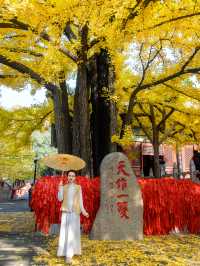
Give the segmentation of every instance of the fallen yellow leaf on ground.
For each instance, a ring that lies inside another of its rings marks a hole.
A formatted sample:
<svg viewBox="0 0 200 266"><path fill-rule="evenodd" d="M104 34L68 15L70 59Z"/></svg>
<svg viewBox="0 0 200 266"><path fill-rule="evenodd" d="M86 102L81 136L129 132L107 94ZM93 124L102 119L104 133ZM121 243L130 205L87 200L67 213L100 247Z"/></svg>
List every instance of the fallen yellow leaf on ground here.
<svg viewBox="0 0 200 266"><path fill-rule="evenodd" d="M153 266L157 265L160 266L165 265L176 266L195 266L200 265L200 236L196 235L180 235L157 236L151 236L145 237L143 241L101 241L89 240L87 236L82 236L82 256L74 256L73 261L73 265L92 266L135 266L139 265L144 266ZM60 265L66 265L63 258L56 257L56 254L58 242L58 237L49 240L49 250L50 256L46 257L37 257L36 259L37 263L41 260L46 262L49 266Z"/></svg>

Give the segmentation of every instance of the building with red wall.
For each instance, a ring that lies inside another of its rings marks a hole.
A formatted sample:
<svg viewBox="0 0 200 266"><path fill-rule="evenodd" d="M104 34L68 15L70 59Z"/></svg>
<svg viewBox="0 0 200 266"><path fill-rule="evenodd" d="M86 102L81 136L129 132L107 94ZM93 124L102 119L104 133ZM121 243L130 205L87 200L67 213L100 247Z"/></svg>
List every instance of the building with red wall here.
<svg viewBox="0 0 200 266"><path fill-rule="evenodd" d="M197 147L196 145L186 145L181 147L178 152L177 152L175 147L171 145L164 144L160 145L160 156L163 156L165 163L165 169L166 175L175 176L177 175L177 167L178 163L177 163L179 160L181 176L184 177L188 174L189 174L190 169L189 167L190 161L193 156L193 150L198 148ZM125 150L125 152L129 158L131 162L133 168L135 172L136 176L144 176L144 160L145 156L152 156L153 158L153 147L151 143L147 142L141 142L137 141L139 142L135 142L132 146ZM150 173L150 177L154 174Z"/></svg>

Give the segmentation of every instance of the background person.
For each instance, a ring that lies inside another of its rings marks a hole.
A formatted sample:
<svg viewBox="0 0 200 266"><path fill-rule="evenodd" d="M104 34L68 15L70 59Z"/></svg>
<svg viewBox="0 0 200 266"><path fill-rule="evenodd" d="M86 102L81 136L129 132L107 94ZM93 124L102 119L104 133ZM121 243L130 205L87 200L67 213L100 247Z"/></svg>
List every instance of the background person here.
<svg viewBox="0 0 200 266"><path fill-rule="evenodd" d="M194 154L191 160L190 161L190 176L192 181L196 183L200 183L200 162L199 155L197 151L194 151Z"/></svg>

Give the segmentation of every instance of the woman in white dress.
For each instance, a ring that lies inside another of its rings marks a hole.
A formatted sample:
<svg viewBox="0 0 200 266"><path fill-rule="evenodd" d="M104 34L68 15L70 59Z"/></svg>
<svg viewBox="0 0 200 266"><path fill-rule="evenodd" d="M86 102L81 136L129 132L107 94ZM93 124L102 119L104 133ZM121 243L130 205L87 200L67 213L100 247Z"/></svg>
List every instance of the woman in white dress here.
<svg viewBox="0 0 200 266"><path fill-rule="evenodd" d="M66 256L66 262L70 263L72 259L73 255L81 255L81 249L80 226L80 213L89 218L89 216L85 209L83 205L82 194L81 186L74 183L75 181L76 175L75 171L71 170L67 173L69 183L63 186L62 180L59 185L58 198L59 201L62 201L61 212L62 210L61 223L59 241L58 247L57 256Z"/></svg>

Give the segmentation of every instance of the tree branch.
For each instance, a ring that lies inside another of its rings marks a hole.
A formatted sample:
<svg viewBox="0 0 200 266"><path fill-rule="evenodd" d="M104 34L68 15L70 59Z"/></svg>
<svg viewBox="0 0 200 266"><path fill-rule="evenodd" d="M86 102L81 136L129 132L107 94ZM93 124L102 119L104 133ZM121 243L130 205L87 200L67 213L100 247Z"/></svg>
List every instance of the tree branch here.
<svg viewBox="0 0 200 266"><path fill-rule="evenodd" d="M139 56L141 62L142 68L142 76L140 81L138 85L137 84L137 88L140 88L145 78L146 74L147 71L151 64L156 58L160 53L162 49L162 42L160 48L158 50L157 49L155 53L151 58L153 46L150 47L150 49L148 59L146 65L145 67L145 65L142 58L142 52L144 44L143 42L140 47ZM161 40L160 41L161 43Z"/></svg>
<svg viewBox="0 0 200 266"><path fill-rule="evenodd" d="M197 142L198 140L196 136L196 132L192 129L190 129L192 133L192 135L195 141Z"/></svg>
<svg viewBox="0 0 200 266"><path fill-rule="evenodd" d="M142 8L146 8L153 0L147 0L141 1L143 0L137 0L137 2L134 7L130 8L129 9L130 12L129 13L127 17L122 20L122 23L120 28L122 29L120 30L124 30L125 29L128 22L129 21L134 19L138 14L137 8L138 8L140 4L144 7Z"/></svg>
<svg viewBox="0 0 200 266"><path fill-rule="evenodd" d="M149 134L147 130L143 125L137 116L135 116L136 119L140 127L143 131L147 137L150 141L152 144L153 140L150 134Z"/></svg>
<svg viewBox="0 0 200 266"><path fill-rule="evenodd" d="M27 31L30 30L37 35L38 35L43 39L47 41L50 41L50 38L48 34L44 32L42 32L39 34L37 30L32 27L31 25L24 23L20 21L16 18L11 18L13 19L8 20L8 22L1 22L0 24L0 28L12 28L19 29Z"/></svg>
<svg viewBox="0 0 200 266"><path fill-rule="evenodd" d="M14 48L4 47L0 47L3 49L7 50L11 52L23 53L27 53L36 57L42 57L43 55L42 53L38 53L31 50L19 48Z"/></svg>
<svg viewBox="0 0 200 266"><path fill-rule="evenodd" d="M195 67L197 68L193 68L187 69L183 71L181 70L164 78L161 79L154 82L142 85L140 87L139 91L149 88L159 85L166 82L167 81L174 79L183 75L191 73L192 75L192 73L196 74L194 73L199 73L200 71L200 67Z"/></svg>
<svg viewBox="0 0 200 266"><path fill-rule="evenodd" d="M173 22L179 20L190 18L195 16L199 16L200 14L200 12L196 12L198 13L195 13L184 15L174 18L164 21L161 22L151 27L147 28L148 30L153 29L154 29L168 23Z"/></svg>
<svg viewBox="0 0 200 266"><path fill-rule="evenodd" d="M28 67L24 65L21 63L14 61L11 60L2 55L0 55L0 63L8 66L14 69L23 74L26 74L31 78L36 81L41 85L44 85L46 88L47 89L52 92L56 89L57 89L57 86L52 83L48 82L42 77L37 73Z"/></svg>
<svg viewBox="0 0 200 266"><path fill-rule="evenodd" d="M67 22L65 29L64 28L64 33L70 42L73 42L73 40L77 40L77 37L71 28L70 23L71 22Z"/></svg>
<svg viewBox="0 0 200 266"><path fill-rule="evenodd" d="M134 113L134 116L141 117L147 117L150 116L142 113L141 113Z"/></svg>
<svg viewBox="0 0 200 266"><path fill-rule="evenodd" d="M195 100L200 101L200 98L195 97L188 94L170 85L166 83L163 83L163 85L164 85L168 88L169 88L174 91L176 91L181 94L185 96Z"/></svg>
<svg viewBox="0 0 200 266"><path fill-rule="evenodd" d="M186 127L187 126L178 121L174 121L173 129L171 131L165 132L164 136L163 137L160 142L160 144L164 142L167 138L171 137L171 138L175 136L177 134L182 132ZM176 124L177 125L179 125L182 127L179 129L175 129Z"/></svg>
<svg viewBox="0 0 200 266"><path fill-rule="evenodd" d="M29 25L19 21L16 19L11 19L10 22L4 22L0 23L0 28L14 28L24 30L31 30L34 34L39 35L39 37L46 41L50 42L52 45L53 43L50 37L47 33L43 32L39 33L39 32ZM64 47L60 47L58 50L66 56L68 57L75 62L77 62L78 58L65 48Z"/></svg>
<svg viewBox="0 0 200 266"><path fill-rule="evenodd" d="M165 104L165 107L172 108L174 108L175 111L183 114L188 115L198 116L199 118L199 114L191 113L192 112L187 112L183 110L177 108L177 107L178 106L174 107L170 105ZM162 105L162 103L159 104Z"/></svg>
<svg viewBox="0 0 200 266"><path fill-rule="evenodd" d="M166 77L160 79L151 83L148 83L143 85L137 86L135 89L133 85L132 88L134 88L134 90L131 95L129 103L129 110L128 108L129 116L132 111L132 108L134 100L133 98L135 98L136 94L142 90L148 89L155 86L159 85L166 82L167 81L172 80L183 75L191 73L199 73L200 71L200 67L195 67L197 68L192 68L184 70L182 70L182 69ZM199 48L195 50L198 50L199 52L200 47L197 47ZM131 122L129 121L128 121L129 123ZM187 61L188 63L188 60Z"/></svg>
<svg viewBox="0 0 200 266"><path fill-rule="evenodd" d="M90 49L101 41L104 41L106 39L103 37L101 38L96 38L91 41L88 46L88 51Z"/></svg>
<svg viewBox="0 0 200 266"><path fill-rule="evenodd" d="M150 108L150 120L152 124L152 125L153 135L154 133L154 129L156 129L156 120L155 116L154 107L152 104L149 104Z"/></svg>
<svg viewBox="0 0 200 266"><path fill-rule="evenodd" d="M163 111L161 108L156 105L153 106L162 114L163 114L164 109Z"/></svg>
<svg viewBox="0 0 200 266"><path fill-rule="evenodd" d="M59 51L64 54L64 55L68 57L75 62L79 61L78 60L78 57L74 55L68 50L64 47L60 47L62 48L59 48Z"/></svg>
<svg viewBox="0 0 200 266"><path fill-rule="evenodd" d="M149 118L150 118L150 116L145 110L140 102L138 102L138 105L141 110L145 115L146 116Z"/></svg>
<svg viewBox="0 0 200 266"><path fill-rule="evenodd" d="M163 119L161 120L157 126L157 129L160 130L162 125L166 122L166 121L175 111L174 107L173 109L172 107L171 109L168 113L164 115Z"/></svg>
<svg viewBox="0 0 200 266"><path fill-rule="evenodd" d="M13 118L8 120L11 120L9 121L20 122L32 122L39 119L17 119ZM47 117L54 111L52 110L48 112L42 117L40 117L39 122L37 125L41 124L45 119Z"/></svg>
<svg viewBox="0 0 200 266"><path fill-rule="evenodd" d="M188 59L184 64L181 69L181 71L184 71L185 69L192 60L196 54L197 54L200 49L200 46L196 47L194 51Z"/></svg>
<svg viewBox="0 0 200 266"><path fill-rule="evenodd" d="M0 79L13 78L17 78L17 75L5 74L0 74Z"/></svg>

